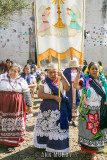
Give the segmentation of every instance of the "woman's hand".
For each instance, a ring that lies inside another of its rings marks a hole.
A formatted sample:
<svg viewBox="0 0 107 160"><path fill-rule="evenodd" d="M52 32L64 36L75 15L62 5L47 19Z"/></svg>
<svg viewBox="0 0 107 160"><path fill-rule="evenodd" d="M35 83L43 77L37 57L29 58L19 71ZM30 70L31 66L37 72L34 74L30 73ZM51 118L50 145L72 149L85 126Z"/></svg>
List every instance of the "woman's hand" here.
<svg viewBox="0 0 107 160"><path fill-rule="evenodd" d="M61 103L62 98L57 96L55 96L54 99L55 100L59 103Z"/></svg>
<svg viewBox="0 0 107 160"><path fill-rule="evenodd" d="M82 70L82 66L79 66L78 69L79 74Z"/></svg>
<svg viewBox="0 0 107 160"><path fill-rule="evenodd" d="M31 109L33 107L28 107L27 110L28 110L28 114L32 112Z"/></svg>
<svg viewBox="0 0 107 160"><path fill-rule="evenodd" d="M62 71L58 71L58 76L62 77L63 76L63 72Z"/></svg>
<svg viewBox="0 0 107 160"><path fill-rule="evenodd" d="M107 101L105 101L104 104L107 105Z"/></svg>

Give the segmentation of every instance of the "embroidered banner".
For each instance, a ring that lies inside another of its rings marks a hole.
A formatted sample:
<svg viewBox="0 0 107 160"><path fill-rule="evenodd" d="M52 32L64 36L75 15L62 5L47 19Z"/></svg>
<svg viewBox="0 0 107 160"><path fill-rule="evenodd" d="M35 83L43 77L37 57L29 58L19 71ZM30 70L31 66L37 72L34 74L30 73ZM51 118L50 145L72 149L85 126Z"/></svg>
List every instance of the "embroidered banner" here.
<svg viewBox="0 0 107 160"><path fill-rule="evenodd" d="M39 1L41 0L36 0L35 2L36 10L35 8L36 14L35 12L36 26L37 45L38 63L38 67L40 67L40 66L44 68L46 67L48 62L52 62L57 63L57 61L58 57L61 61L61 67L67 67L67 65L70 59L73 59L74 56L78 57L80 64L82 64L83 50L83 35L84 27L83 29L84 23L84 0L45 0Z"/></svg>

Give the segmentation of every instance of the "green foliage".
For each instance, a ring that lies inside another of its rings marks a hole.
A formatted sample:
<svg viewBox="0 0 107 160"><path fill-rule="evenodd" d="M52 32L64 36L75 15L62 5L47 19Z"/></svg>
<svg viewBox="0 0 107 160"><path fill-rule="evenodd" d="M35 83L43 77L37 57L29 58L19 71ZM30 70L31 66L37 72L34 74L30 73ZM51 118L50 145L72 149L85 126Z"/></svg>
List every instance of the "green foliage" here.
<svg viewBox="0 0 107 160"><path fill-rule="evenodd" d="M95 136L92 137L92 139L96 139L97 140L102 137L103 137L105 136L101 133L101 129L100 129Z"/></svg>
<svg viewBox="0 0 107 160"><path fill-rule="evenodd" d="M87 116L90 111L89 109L85 109L85 113Z"/></svg>
<svg viewBox="0 0 107 160"><path fill-rule="evenodd" d="M11 16L15 14L13 13L16 11L21 11L23 9L27 8L28 4L27 5L27 0L0 0L0 28L4 26L7 27L8 25L9 20L11 20Z"/></svg>
<svg viewBox="0 0 107 160"><path fill-rule="evenodd" d="M86 121L86 117L84 115L80 114L82 121Z"/></svg>

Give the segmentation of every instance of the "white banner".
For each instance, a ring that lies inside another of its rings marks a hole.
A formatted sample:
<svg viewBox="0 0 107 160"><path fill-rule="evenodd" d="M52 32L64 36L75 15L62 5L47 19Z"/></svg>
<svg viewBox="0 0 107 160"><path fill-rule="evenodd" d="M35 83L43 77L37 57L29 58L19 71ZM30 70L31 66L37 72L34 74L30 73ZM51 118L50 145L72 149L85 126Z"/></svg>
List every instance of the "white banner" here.
<svg viewBox="0 0 107 160"><path fill-rule="evenodd" d="M82 64L82 55L83 39L83 35L84 27L83 29L84 15L84 0L36 0L36 26L37 46L38 62L38 66L46 67L47 63L52 61L56 63L58 58L63 61L61 61L62 66L65 67L68 63L69 60L73 58L73 56L79 57L77 58L81 60L80 64L81 62Z"/></svg>

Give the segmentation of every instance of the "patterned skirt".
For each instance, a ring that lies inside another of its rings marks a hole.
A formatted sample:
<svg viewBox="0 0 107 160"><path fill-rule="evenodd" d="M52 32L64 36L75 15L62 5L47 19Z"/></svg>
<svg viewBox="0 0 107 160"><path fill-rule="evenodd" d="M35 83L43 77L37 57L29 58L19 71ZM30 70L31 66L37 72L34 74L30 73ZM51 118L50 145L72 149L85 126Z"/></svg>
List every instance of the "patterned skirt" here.
<svg viewBox="0 0 107 160"><path fill-rule="evenodd" d="M0 144L2 144L10 146L19 146L19 143L23 141L24 141L25 129L26 113L26 109L24 100L22 94L20 93L5 91L0 91Z"/></svg>
<svg viewBox="0 0 107 160"><path fill-rule="evenodd" d="M98 103L92 102L94 103L92 103L86 107L86 106L85 104L81 113L80 112L79 127L79 138L78 140L81 145L81 150L83 150L90 153L94 153L98 152L98 148L99 148L103 146L104 146L104 139L105 133L104 135L104 130L101 130L99 126L100 124L100 106L96 104Z"/></svg>
<svg viewBox="0 0 107 160"><path fill-rule="evenodd" d="M34 136L33 138L34 146L38 148L43 148L47 150L45 151L51 152L55 152L64 154L70 150L69 145L69 130L62 130L60 129L60 125L59 120L60 122L60 116L59 105L56 101L52 100L43 100L40 106L40 108L36 122L34 129Z"/></svg>

